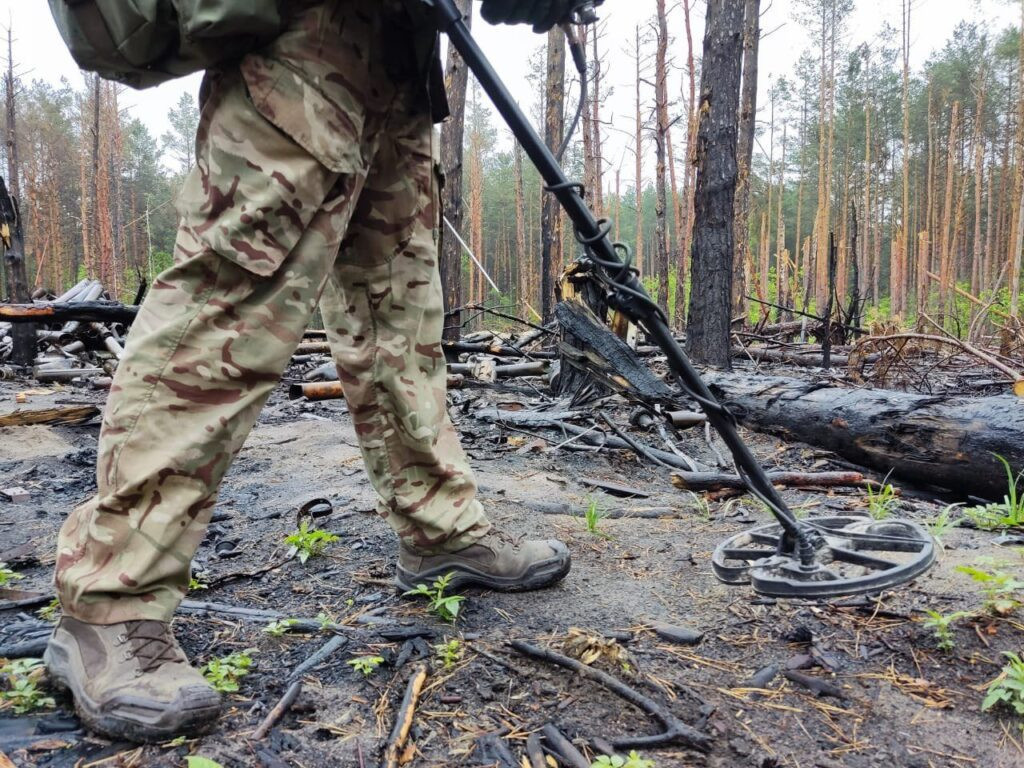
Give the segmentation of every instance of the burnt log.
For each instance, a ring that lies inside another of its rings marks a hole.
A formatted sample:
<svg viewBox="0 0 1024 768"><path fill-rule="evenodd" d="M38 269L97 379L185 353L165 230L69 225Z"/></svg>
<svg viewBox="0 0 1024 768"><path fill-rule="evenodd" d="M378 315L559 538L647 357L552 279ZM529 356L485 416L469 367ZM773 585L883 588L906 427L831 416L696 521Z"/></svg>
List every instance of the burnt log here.
<svg viewBox="0 0 1024 768"><path fill-rule="evenodd" d="M0 304L0 320L13 323L42 323L63 321L108 322L131 323L137 315L139 307L112 302L96 301L83 301L68 303L6 304Z"/></svg>
<svg viewBox="0 0 1024 768"><path fill-rule="evenodd" d="M1007 474L995 455L1003 456L1017 473L1024 467L1024 402L1012 395L979 398L952 396L926 396L895 391L841 388L792 378L709 371L704 375L711 389L745 427L831 450L849 460L919 484L945 488L958 495L999 500L1007 491Z"/></svg>

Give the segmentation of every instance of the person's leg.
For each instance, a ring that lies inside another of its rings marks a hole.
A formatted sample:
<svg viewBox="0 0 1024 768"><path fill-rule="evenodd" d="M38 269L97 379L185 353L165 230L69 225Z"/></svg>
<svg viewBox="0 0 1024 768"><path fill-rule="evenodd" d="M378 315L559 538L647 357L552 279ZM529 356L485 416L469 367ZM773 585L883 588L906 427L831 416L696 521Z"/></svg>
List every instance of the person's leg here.
<svg viewBox="0 0 1024 768"><path fill-rule="evenodd" d="M234 176L235 195L246 194L231 166L258 161L262 170L247 182L258 186L301 178L301 192L311 216L280 268L263 278L235 264L229 254L215 253L191 221L183 221L177 240L174 266L157 278L133 326L108 399L98 448L97 495L73 511L60 532L55 580L65 614L93 624L145 619L168 621L188 588L190 561L203 536L223 476L244 441L302 335L317 302L350 212L358 180L332 174L258 115L247 102L241 82L236 79L213 95L202 142L205 155L183 194L187 206L189 194L226 195L224 175Z"/></svg>
<svg viewBox="0 0 1024 768"><path fill-rule="evenodd" d="M199 134L199 162L181 197L182 218L173 267L158 277L134 324L106 406L98 450L97 495L71 513L59 536L55 581L64 612L44 654L52 677L72 691L79 716L89 728L119 738L150 742L211 727L221 702L177 645L167 622L188 588L191 559L203 536L220 483L302 335L333 263L364 174L339 175L330 171L254 111L237 73L216 82L206 103Z"/></svg>
<svg viewBox="0 0 1024 768"><path fill-rule="evenodd" d="M431 157L431 125L428 115L402 120L395 113L384 133L320 305L368 474L378 495L378 510L408 547L429 551L464 548L491 528L476 497L476 483L446 409L446 363L441 346L443 302L438 270L436 182Z"/></svg>
<svg viewBox="0 0 1024 768"><path fill-rule="evenodd" d="M396 582L407 590L422 580L453 572L452 586L473 584L497 589L528 589L544 587L561 579L570 570L569 552L559 541L520 541L492 532L477 496L475 479L446 408L446 363L442 349L443 298L438 268L440 223L439 183L434 164L434 134L428 115L407 114L398 108L384 130L332 274L320 303L338 370L368 472L379 498L378 511L399 535L401 546Z"/></svg>

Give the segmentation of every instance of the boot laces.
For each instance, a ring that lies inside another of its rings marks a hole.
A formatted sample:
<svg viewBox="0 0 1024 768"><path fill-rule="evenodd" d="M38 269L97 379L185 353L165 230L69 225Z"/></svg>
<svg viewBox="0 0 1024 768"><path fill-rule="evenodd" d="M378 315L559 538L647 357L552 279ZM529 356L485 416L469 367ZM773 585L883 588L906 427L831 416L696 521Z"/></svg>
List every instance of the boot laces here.
<svg viewBox="0 0 1024 768"><path fill-rule="evenodd" d="M492 530L488 532L485 538L491 538L495 539L499 542L510 545L513 548L518 548L525 537L525 535L520 535L516 536L511 534L505 530Z"/></svg>
<svg viewBox="0 0 1024 768"><path fill-rule="evenodd" d="M131 643L130 655L139 661L141 673L153 672L164 664L181 661L179 650L167 624L155 621L131 621L126 623L125 641Z"/></svg>

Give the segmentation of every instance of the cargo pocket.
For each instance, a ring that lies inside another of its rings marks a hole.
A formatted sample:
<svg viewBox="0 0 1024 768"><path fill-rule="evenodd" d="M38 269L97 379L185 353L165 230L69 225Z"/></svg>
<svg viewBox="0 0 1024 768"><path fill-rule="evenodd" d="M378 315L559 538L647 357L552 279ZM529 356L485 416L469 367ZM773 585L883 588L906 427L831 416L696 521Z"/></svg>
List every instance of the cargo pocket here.
<svg viewBox="0 0 1024 768"><path fill-rule="evenodd" d="M198 135L196 165L188 177L176 203L183 227L198 242L256 275L267 276L273 274L293 251L340 175L264 118L251 101L237 70L210 74L203 88L209 95L204 102Z"/></svg>

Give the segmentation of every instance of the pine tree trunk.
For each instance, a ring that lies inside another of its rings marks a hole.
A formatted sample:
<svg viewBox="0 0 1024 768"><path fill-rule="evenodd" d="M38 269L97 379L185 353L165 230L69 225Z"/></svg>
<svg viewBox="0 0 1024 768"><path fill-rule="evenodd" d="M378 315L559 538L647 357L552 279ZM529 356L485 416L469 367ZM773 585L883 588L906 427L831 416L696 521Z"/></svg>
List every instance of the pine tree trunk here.
<svg viewBox="0 0 1024 768"><path fill-rule="evenodd" d="M655 299L666 315L670 317L668 304L669 242L667 222L666 142L668 129L667 65L666 60L668 35L665 5L665 0L657 0L656 13L658 22L655 73L655 101L657 126L655 133L656 155L656 195L655 214L656 236L656 256L655 273L657 289Z"/></svg>
<svg viewBox="0 0 1024 768"><path fill-rule="evenodd" d="M468 81L468 70L461 57L453 46L448 46L445 74L445 84L451 117L441 127L441 167L445 177L445 185L442 195L442 211L455 231L463 231L463 151L466 93ZM441 253L439 262L446 314L444 339L457 340L460 334L461 316L459 309L463 303L462 268L462 249L456 238L446 230L448 226L442 221ZM472 0L457 0L458 7L465 16L467 24L471 24Z"/></svg>
<svg viewBox="0 0 1024 768"><path fill-rule="evenodd" d="M545 143L552 152L557 152L563 140L564 119L565 38L561 28L555 27L548 33L545 90L545 113L544 136ZM542 314L546 322L552 319L555 300L555 290L562 268L560 209L553 195L547 194L543 199L541 226Z"/></svg>
<svg viewBox="0 0 1024 768"><path fill-rule="evenodd" d="M690 355L696 362L728 368L730 364L730 322L735 239L735 198L737 179L737 130L743 38L744 0L709 0L702 61L700 118L697 137L697 173L695 197L695 230L687 348Z"/></svg>
<svg viewBox="0 0 1024 768"><path fill-rule="evenodd" d="M635 54L636 60L635 83L635 136L634 140L635 154L635 194L636 202L634 261L636 267L642 278L644 274L643 198L643 126L641 110L642 106L640 92L640 88L642 80L641 69L640 34L638 25L635 29Z"/></svg>
<svg viewBox="0 0 1024 768"><path fill-rule="evenodd" d="M750 174L756 130L758 50L760 33L759 16L760 0L745 0L744 9L742 72L742 87L739 116L737 154L737 179L735 213L735 253L733 265L732 292L732 313L745 318L747 302L745 298L747 264L749 259L750 197ZM705 81L702 75L702 88Z"/></svg>

